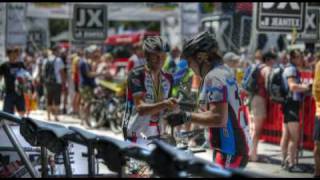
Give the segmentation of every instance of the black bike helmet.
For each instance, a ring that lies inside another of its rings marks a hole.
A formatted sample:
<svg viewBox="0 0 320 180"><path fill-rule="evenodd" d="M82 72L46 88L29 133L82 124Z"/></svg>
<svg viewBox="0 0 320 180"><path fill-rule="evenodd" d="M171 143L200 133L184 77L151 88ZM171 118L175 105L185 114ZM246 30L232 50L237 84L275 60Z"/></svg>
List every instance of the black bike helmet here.
<svg viewBox="0 0 320 180"><path fill-rule="evenodd" d="M183 49L183 54L185 57L189 57L193 55L198 52L208 52L213 48L218 48L218 44L213 33L209 33L208 31L205 31L200 33L188 40L184 42Z"/></svg>
<svg viewBox="0 0 320 180"><path fill-rule="evenodd" d="M143 51L146 52L150 53L157 52L169 52L169 45L159 36L150 36L146 38L143 43Z"/></svg>

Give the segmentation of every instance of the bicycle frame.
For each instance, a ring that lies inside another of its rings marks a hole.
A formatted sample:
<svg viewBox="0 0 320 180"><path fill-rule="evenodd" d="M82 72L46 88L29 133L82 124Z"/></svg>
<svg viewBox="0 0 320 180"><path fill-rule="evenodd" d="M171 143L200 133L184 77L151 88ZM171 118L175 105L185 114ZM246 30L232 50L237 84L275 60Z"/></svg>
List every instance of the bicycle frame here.
<svg viewBox="0 0 320 180"><path fill-rule="evenodd" d="M22 161L25 165L31 177L34 178L38 177L38 173L36 172L27 156L26 152L23 150L22 146L16 138L11 128L10 128L5 120L7 120L20 124L21 122L21 120L16 118L16 117L7 113L0 112L0 114L2 126L9 139L13 146L16 150Z"/></svg>

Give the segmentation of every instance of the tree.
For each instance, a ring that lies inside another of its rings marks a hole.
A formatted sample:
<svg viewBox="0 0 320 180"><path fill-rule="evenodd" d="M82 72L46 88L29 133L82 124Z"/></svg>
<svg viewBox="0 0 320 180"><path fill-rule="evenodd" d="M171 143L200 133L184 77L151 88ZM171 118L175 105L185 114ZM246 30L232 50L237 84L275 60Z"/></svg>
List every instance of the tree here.
<svg viewBox="0 0 320 180"><path fill-rule="evenodd" d="M69 20L61 19L49 19L49 23L50 35L53 37L65 31L68 31L69 29Z"/></svg>

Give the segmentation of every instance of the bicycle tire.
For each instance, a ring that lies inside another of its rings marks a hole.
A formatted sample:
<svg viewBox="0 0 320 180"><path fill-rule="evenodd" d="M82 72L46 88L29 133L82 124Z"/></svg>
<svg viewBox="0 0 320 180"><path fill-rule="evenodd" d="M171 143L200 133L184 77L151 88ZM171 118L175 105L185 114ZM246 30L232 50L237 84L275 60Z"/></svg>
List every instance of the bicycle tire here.
<svg viewBox="0 0 320 180"><path fill-rule="evenodd" d="M104 114L105 116L103 109L103 102L99 101L92 101L90 104L89 114L87 122L89 127L92 128L96 129L102 127L105 123Z"/></svg>

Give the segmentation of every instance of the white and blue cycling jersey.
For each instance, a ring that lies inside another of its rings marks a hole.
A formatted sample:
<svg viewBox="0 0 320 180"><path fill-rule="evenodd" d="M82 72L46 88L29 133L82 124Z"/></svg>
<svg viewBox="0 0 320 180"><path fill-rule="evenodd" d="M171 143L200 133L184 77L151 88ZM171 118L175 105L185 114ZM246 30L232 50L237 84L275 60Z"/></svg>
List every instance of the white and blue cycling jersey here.
<svg viewBox="0 0 320 180"><path fill-rule="evenodd" d="M227 126L223 128L219 127L209 127L207 130L209 141L212 148L223 153L233 155L248 155L249 149L251 142L247 121L244 113L242 104L239 95L238 87L237 82L234 75L229 68L222 64L218 64L207 74L204 80L201 90L199 98L199 103L201 111L205 111L209 110L209 106L212 102L213 104L224 103L228 103L228 113Z"/></svg>

